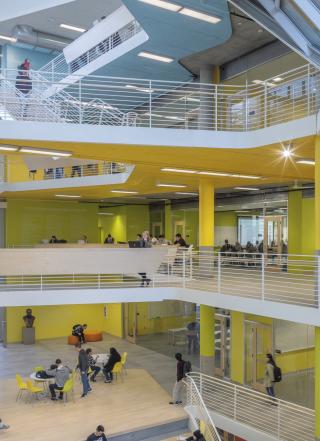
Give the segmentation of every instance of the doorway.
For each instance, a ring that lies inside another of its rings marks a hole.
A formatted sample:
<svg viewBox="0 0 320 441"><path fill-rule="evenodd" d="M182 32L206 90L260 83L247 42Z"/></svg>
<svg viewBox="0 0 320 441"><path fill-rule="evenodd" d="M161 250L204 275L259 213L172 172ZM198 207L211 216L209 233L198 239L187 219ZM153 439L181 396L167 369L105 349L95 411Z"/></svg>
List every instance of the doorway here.
<svg viewBox="0 0 320 441"><path fill-rule="evenodd" d="M215 314L215 374L223 378L230 377L230 316L222 314Z"/></svg>
<svg viewBox="0 0 320 441"><path fill-rule="evenodd" d="M137 334L137 304L135 303L127 303L125 304L124 305L124 334L125 338L128 342L136 344Z"/></svg>
<svg viewBox="0 0 320 441"><path fill-rule="evenodd" d="M265 254L277 254L279 255L283 253L283 246L286 241L286 217L281 215L277 216L264 216L264 235L263 250Z"/></svg>
<svg viewBox="0 0 320 441"><path fill-rule="evenodd" d="M153 222L152 225L152 236L155 237L159 238L160 235L162 235L162 223L160 222Z"/></svg>
<svg viewBox="0 0 320 441"><path fill-rule="evenodd" d="M264 324L259 322L245 321L245 383L249 386L257 390L264 392L265 388L263 384L264 380L266 361L266 353L273 353L273 340L272 325Z"/></svg>
<svg viewBox="0 0 320 441"><path fill-rule="evenodd" d="M176 236L176 234L181 234L182 237L185 238L185 221L175 221L174 224L174 236Z"/></svg>

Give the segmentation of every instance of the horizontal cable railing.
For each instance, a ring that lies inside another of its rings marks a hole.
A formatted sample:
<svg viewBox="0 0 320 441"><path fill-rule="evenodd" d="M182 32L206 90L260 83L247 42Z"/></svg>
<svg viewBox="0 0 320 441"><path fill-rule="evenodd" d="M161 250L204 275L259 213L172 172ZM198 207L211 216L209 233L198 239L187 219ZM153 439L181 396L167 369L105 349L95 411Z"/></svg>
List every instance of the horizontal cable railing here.
<svg viewBox="0 0 320 441"><path fill-rule="evenodd" d="M121 173L125 173L129 171L130 166L122 163L108 162L82 164L70 166L58 166L58 160L57 162L57 166L53 168L54 167L43 169L34 169L30 170L24 169L18 174L14 172L16 166L21 166L21 164L9 159L3 164L5 171L3 182L22 182L44 180L55 180L65 178L87 177L118 174ZM11 175L11 171L13 171L13 175Z"/></svg>
<svg viewBox="0 0 320 441"><path fill-rule="evenodd" d="M79 81L71 84L67 82L63 84L65 75L57 72L53 82L50 78L50 72L30 72L30 80L25 80L32 83L32 91L25 95L23 101L20 95L10 94L7 86L0 95L0 104L6 108L18 107L41 109L41 112L23 111L20 119L39 121L50 121L80 124L109 125L121 125L145 127L191 129L197 129L219 131L250 131L268 127L316 114L320 107L320 72L312 66L303 66L262 82L241 86L221 84L217 85L194 82L181 83L176 82L88 75L84 78L78 77ZM10 90L14 89L16 82L16 70L2 70L2 76L11 86ZM53 90L49 97L45 94L49 87Z"/></svg>
<svg viewBox="0 0 320 441"><path fill-rule="evenodd" d="M318 281L319 265L319 258L315 256L283 255L275 254L243 253L223 253L192 251L168 247L168 252L155 274L148 274L144 277L140 274L130 274L124 269L114 280L114 275L106 274L76 275L72 274L58 275L24 275L18 276L2 275L0 279L0 289L5 290L48 289L107 288L118 288L147 286L152 287L169 286L180 287L217 294L242 297L262 301L267 301L305 307L319 308L319 285Z"/></svg>
<svg viewBox="0 0 320 441"><path fill-rule="evenodd" d="M199 391L205 405L209 412L216 413L257 430L265 433L278 440L289 441L314 441L314 434L315 414L314 410L275 398L269 396L254 390L223 380L200 373L193 372L188 375L186 380L187 386L187 391L193 388L194 382ZM188 405L198 405L192 401L192 396L187 392Z"/></svg>

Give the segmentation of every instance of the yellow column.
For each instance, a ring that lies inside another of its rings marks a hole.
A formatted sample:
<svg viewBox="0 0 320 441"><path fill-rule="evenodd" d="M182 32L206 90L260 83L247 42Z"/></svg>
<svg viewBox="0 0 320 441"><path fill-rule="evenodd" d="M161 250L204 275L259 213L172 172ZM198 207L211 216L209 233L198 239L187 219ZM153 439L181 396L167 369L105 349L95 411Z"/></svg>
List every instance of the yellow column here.
<svg viewBox="0 0 320 441"><path fill-rule="evenodd" d="M173 239L172 234L172 229L171 210L171 202L166 202L165 205L165 238L170 241L174 240Z"/></svg>
<svg viewBox="0 0 320 441"><path fill-rule="evenodd" d="M214 185L212 181L204 179L200 181L199 188L199 244L200 252L213 251L214 241ZM201 371L212 376L214 373L214 352L215 344L214 340L215 332L215 308L201 304L200 309L200 363ZM206 271L208 263L205 263L204 271ZM201 264L201 255L200 257L200 266Z"/></svg>
<svg viewBox="0 0 320 441"><path fill-rule="evenodd" d="M302 212L302 191L289 191L288 196L288 254L301 254L301 246Z"/></svg>
<svg viewBox="0 0 320 441"><path fill-rule="evenodd" d="M316 255L319 256L320 254L320 136L317 136L315 142L315 247ZM315 439L318 441L320 440L320 327L315 327L315 367L314 371L315 379ZM317 287L316 297L319 292L319 287ZM318 286L320 282L318 277ZM318 275L319 273L319 267L318 269Z"/></svg>
<svg viewBox="0 0 320 441"><path fill-rule="evenodd" d="M230 355L231 371L231 380L237 383L242 384L244 383L244 351L245 347L244 334L244 313L233 311L231 313L231 351Z"/></svg>

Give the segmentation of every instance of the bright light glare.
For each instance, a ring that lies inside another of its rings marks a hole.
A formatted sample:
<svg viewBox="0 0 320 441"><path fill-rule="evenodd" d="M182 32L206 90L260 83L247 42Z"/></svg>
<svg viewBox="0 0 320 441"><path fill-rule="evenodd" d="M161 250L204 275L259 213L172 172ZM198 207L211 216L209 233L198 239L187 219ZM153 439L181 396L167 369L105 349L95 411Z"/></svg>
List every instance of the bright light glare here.
<svg viewBox="0 0 320 441"><path fill-rule="evenodd" d="M63 24L60 24L60 27L66 29L78 32L80 33L84 33L86 30L86 29L79 27L71 25L65 24L61 23Z"/></svg>
<svg viewBox="0 0 320 441"><path fill-rule="evenodd" d="M221 21L221 19L215 16L207 14L187 8L183 8L178 11L181 14L197 19L208 22L212 24L215 24Z"/></svg>
<svg viewBox="0 0 320 441"><path fill-rule="evenodd" d="M162 62L169 63L173 62L173 59L169 57L159 55L144 51L143 51L139 53L138 56Z"/></svg>
<svg viewBox="0 0 320 441"><path fill-rule="evenodd" d="M282 153L282 154L284 158L288 158L291 157L292 153L289 149L284 149Z"/></svg>
<svg viewBox="0 0 320 441"><path fill-rule="evenodd" d="M174 12L178 12L181 8L181 6L173 3L162 0L138 0L141 2L164 9Z"/></svg>

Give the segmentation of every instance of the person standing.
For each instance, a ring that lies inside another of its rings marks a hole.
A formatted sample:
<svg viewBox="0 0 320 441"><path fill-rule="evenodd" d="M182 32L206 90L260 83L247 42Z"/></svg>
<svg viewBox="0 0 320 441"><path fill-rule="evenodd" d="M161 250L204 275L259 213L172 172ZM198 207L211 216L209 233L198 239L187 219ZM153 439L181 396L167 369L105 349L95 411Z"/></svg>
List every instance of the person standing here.
<svg viewBox="0 0 320 441"><path fill-rule="evenodd" d="M96 364L97 360L97 356L96 358L93 357L91 348L86 349L86 351L88 358L89 366L93 373L90 378L90 379L92 382L96 382L96 377L101 370L101 367L97 366Z"/></svg>
<svg viewBox="0 0 320 441"><path fill-rule="evenodd" d="M89 365L88 356L85 350L81 348L81 344L79 342L76 346L76 348L78 352L78 363L77 367L79 368L83 387L83 392L81 396L81 398L82 398L86 397L88 393L92 390L89 383L88 376Z"/></svg>
<svg viewBox="0 0 320 441"><path fill-rule="evenodd" d="M274 370L276 366L276 364L273 358L272 354L268 353L266 356L266 362L267 360L265 371L264 384L266 388L267 394L273 398L275 398L274 386L275 380Z"/></svg>
<svg viewBox="0 0 320 441"><path fill-rule="evenodd" d="M169 404L174 404L178 405L182 403L181 394L182 396L183 383L182 381L185 375L184 372L184 368L185 362L182 358L182 354L181 353L177 353L175 354L175 358L177 361L177 367L176 380L173 389L172 401L169 402Z"/></svg>
<svg viewBox="0 0 320 441"><path fill-rule="evenodd" d="M102 425L98 425L95 432L88 436L87 440L85 441L107 441L107 439L104 432L104 428Z"/></svg>

